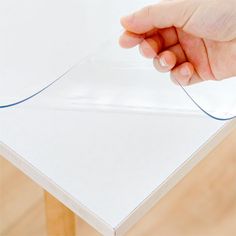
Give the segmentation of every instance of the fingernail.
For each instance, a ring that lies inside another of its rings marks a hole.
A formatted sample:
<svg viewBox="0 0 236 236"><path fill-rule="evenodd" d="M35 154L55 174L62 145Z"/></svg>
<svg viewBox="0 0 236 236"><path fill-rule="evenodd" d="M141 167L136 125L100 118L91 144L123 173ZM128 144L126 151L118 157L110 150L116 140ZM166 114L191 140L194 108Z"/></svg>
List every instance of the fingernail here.
<svg viewBox="0 0 236 236"><path fill-rule="evenodd" d="M160 65L163 67L168 67L169 66L165 58L164 57L160 57L159 60Z"/></svg>
<svg viewBox="0 0 236 236"><path fill-rule="evenodd" d="M180 70L180 74L185 77L189 77L190 75L190 70L186 67L182 67Z"/></svg>

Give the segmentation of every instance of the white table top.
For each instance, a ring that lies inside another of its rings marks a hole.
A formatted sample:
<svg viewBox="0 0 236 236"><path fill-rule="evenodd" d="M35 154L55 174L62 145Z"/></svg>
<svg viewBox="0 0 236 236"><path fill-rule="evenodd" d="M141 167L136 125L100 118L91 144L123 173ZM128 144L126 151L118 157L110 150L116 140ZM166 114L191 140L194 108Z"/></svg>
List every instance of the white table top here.
<svg viewBox="0 0 236 236"><path fill-rule="evenodd" d="M148 210L151 205L159 199L160 195L168 190L168 185L172 185L178 180L180 173L172 174L182 165L181 173L187 165L190 169L192 164L185 163L190 158L197 157L195 162L205 156L196 153L224 124L207 118L208 117L166 114L116 113L88 111L69 111L15 108L0 111L0 153L35 180L43 187L60 199L76 213L81 216L101 232L107 235L112 235L115 230L122 230L142 216L142 204ZM227 126L213 142L207 144L207 148L211 149L228 133ZM159 187L170 177L163 189Z"/></svg>
<svg viewBox="0 0 236 236"><path fill-rule="evenodd" d="M170 83L168 79L153 71L145 70L117 70L117 61L100 61L98 65L103 65L103 70L87 62L70 73L61 81L44 93L20 106L0 110L0 154L6 158L93 226L104 235L121 235L139 219L200 160L225 137L232 128L233 124L216 121L198 113L193 105L182 92ZM57 77L99 45L105 38L116 31L117 19L131 8L145 4L145 0L135 1L129 6L126 1L113 2L109 0L92 1L64 0L59 1L53 0L26 0L22 1L12 0L0 2L0 33L5 36L0 38L0 94L1 104L15 101L29 95ZM136 52L130 56L135 60ZM104 14L106 7L109 11ZM118 54L114 53L116 59Z"/></svg>

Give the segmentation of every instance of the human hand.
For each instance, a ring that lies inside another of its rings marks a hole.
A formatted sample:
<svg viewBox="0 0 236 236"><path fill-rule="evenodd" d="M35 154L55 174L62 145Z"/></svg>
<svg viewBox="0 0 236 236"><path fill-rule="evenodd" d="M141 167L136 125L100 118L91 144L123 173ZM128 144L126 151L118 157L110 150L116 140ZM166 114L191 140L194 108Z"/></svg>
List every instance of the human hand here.
<svg viewBox="0 0 236 236"><path fill-rule="evenodd" d="M148 58L153 58L153 62L156 69L161 72L171 72L171 77L174 82L178 81L182 85L188 85L207 80L220 80L234 76L236 76L236 0L167 0L154 5L148 6L132 14L121 19L121 23L126 31L120 36L120 45L125 48L131 48L139 44L140 51L142 55Z"/></svg>

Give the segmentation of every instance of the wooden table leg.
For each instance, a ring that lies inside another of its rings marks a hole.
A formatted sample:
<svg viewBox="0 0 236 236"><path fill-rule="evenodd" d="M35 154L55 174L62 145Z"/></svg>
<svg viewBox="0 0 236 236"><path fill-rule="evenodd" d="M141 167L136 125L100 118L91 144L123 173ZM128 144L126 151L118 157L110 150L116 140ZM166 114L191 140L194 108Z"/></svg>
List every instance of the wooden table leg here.
<svg viewBox="0 0 236 236"><path fill-rule="evenodd" d="M45 209L47 224L47 230L48 236L76 236L76 229L75 218L76 220L74 213L65 206L55 198L47 192L45 190L45 205L46 209Z"/></svg>

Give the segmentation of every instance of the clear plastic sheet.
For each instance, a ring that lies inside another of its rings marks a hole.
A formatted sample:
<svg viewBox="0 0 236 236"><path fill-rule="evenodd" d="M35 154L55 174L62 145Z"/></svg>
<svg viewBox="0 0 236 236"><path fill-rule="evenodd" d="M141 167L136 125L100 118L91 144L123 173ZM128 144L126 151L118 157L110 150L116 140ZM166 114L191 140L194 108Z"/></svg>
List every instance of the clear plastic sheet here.
<svg viewBox="0 0 236 236"><path fill-rule="evenodd" d="M168 76L157 72L153 67L151 61L145 59L139 55L136 49L132 50L123 50L118 44L118 38L119 32L111 39L101 44L100 49L89 55L75 65L61 77L44 90L34 98L27 102L24 106L35 106L53 109L75 110L76 109L91 109L124 111L155 112L199 113L199 111L179 88L170 81Z"/></svg>
<svg viewBox="0 0 236 236"><path fill-rule="evenodd" d="M220 81L206 81L192 86L182 87L182 89L192 102L201 110L206 114L212 118L219 120L230 120L236 118L236 77L230 78Z"/></svg>
<svg viewBox="0 0 236 236"><path fill-rule="evenodd" d="M29 97L61 76L74 65L83 58L96 50L102 42L110 38L120 27L119 18L127 5L123 0L118 3L108 0L101 0L97 1L91 0L23 0L2 0L0 3L0 104L5 104L14 103Z"/></svg>
<svg viewBox="0 0 236 236"><path fill-rule="evenodd" d="M25 70L27 72L27 60L24 61L24 69L17 70L22 74L19 78L13 74L9 74L9 77L18 79L11 83L7 84L8 88L4 90L4 86L1 87L2 91L0 95L0 108L8 108L12 106L19 105L29 107L46 107L50 109L88 109L156 112L173 112L180 113L193 114L204 112L211 117L220 120L225 120L233 118L236 113L236 78L226 80L218 82L210 81L184 88L173 84L169 78L169 74L162 74L158 72L153 68L152 61L141 57L136 49L126 50L119 47L118 40L120 29L116 25L112 28L112 22L116 20L118 25L120 13L116 12L117 4L104 0L103 3L108 5L109 18L114 19L99 22L104 26L96 33L96 27L89 28L92 2L83 3L86 7L79 11L84 13L80 18L85 20L79 23L81 27L83 34L78 37L73 34L73 28L71 24L66 34L61 32L64 38L55 50L50 52L53 56L46 61L53 68L61 68L51 73L39 73L40 69L40 62L43 62L44 55L39 54L41 60L36 60L37 67L29 68L30 72L26 76L30 79L23 80L25 84L21 85L19 81L23 78ZM64 54L63 60L51 61L57 56L56 52L61 48ZM93 11L95 19L103 16L99 15L95 14L105 6L98 4L96 10ZM74 11L72 19L67 22L76 25ZM1 71L5 71L3 59L0 58ZM1 79L3 85L8 78L3 73ZM26 84L38 84L31 89L24 89L28 85ZM70 1L69 11L73 5L78 3L75 1ZM10 93L6 93L14 82L14 88ZM55 31L55 36L52 32L52 39L58 34L59 36L59 31ZM73 46L65 45L68 39ZM68 47L71 52L66 54L65 53ZM110 34L105 34L104 29L108 30ZM34 80L34 72L37 79L37 83ZM49 5L53 5L55 1L51 1ZM53 44L53 40L49 41L49 45ZM66 23L61 27L66 29ZM56 21L50 24L57 25ZM119 5L125 6L125 2ZM75 37L72 43L71 37ZM44 66L42 70L47 71ZM47 3L42 3L41 7ZM59 11L58 20L61 13ZM76 47L76 43L81 45ZM21 46L17 44L15 48ZM43 84L40 82L42 77ZM14 32L9 33L11 36ZM92 42L93 46L89 47ZM43 31L40 33L48 33Z"/></svg>
<svg viewBox="0 0 236 236"><path fill-rule="evenodd" d="M120 48L117 42L118 33L112 39L101 44L100 49L91 54L76 64L57 79L31 96L10 105L16 105L27 100L32 99L30 103L24 104L27 106L41 106L50 108L65 109L101 109L118 110L135 111L164 112L199 113L199 108L214 119L228 119L234 115L236 104L236 96L234 90L236 87L236 80L232 79L219 82L212 81L184 88L180 88L170 82L168 74L164 75L156 71L152 66L152 62L141 57L135 49L131 50L125 50ZM3 108L10 104L1 106Z"/></svg>

